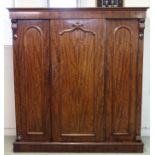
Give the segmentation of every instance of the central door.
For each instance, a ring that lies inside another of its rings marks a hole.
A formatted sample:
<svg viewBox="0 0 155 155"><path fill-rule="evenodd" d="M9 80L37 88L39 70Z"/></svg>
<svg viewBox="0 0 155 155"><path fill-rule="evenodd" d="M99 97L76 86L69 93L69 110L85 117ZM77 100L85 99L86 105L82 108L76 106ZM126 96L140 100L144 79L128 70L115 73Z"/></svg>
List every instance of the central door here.
<svg viewBox="0 0 155 155"><path fill-rule="evenodd" d="M51 85L51 96L52 126L52 137L53 141L83 142L98 141L103 141L105 137L104 136L105 127L104 114L104 71L104 60L105 24L105 20L95 19L88 19L86 20L51 20L50 24L51 30L51 54L51 72L50 76L52 80Z"/></svg>

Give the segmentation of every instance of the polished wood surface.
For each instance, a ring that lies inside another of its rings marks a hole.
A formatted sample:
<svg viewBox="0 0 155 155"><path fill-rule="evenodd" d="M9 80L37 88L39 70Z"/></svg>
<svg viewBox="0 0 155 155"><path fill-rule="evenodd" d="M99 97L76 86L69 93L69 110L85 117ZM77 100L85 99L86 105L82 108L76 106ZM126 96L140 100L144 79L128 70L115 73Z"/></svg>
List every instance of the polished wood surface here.
<svg viewBox="0 0 155 155"><path fill-rule="evenodd" d="M129 18L144 18L146 17L146 13L147 7L138 7L140 8L132 7L123 7L121 8L11 8L9 9L10 13L10 18L13 19L75 19L79 18L82 19L86 19L91 18L89 19L108 18Z"/></svg>
<svg viewBox="0 0 155 155"><path fill-rule="evenodd" d="M147 8L68 8L64 9L26 8L9 8L12 24L14 52L14 66L15 88L17 137L14 146L14 152L107 152L143 152L143 144L140 133L141 127L141 109L142 85L143 44L146 12Z"/></svg>
<svg viewBox="0 0 155 155"><path fill-rule="evenodd" d="M15 74L15 78L17 83L15 87L19 91L16 95L16 107L20 106L21 113L17 117L21 117L20 124L21 130L19 134L17 130L17 134L22 135L21 138L22 140L35 141L50 140L50 123L51 125L50 118L49 99L48 91L49 87L48 88L49 81L48 83L49 73L49 25L48 21L41 21L43 20L35 21L30 21L22 20L18 22L18 28L17 37L14 42L15 49L14 52ZM17 99L20 98L20 101ZM20 102L20 105L17 103ZM16 68L18 71L17 73Z"/></svg>
<svg viewBox="0 0 155 155"><path fill-rule="evenodd" d="M53 114L53 135L53 139L56 141L103 141L104 139L104 116L104 100L103 102L104 94L104 56L105 26L105 21L103 20L89 19L91 20L57 20L51 21L51 48L52 80L52 101L55 111ZM82 30L68 31L62 35L58 33L63 31L72 28L76 22L81 24L86 29L90 31L83 31Z"/></svg>
<svg viewBox="0 0 155 155"><path fill-rule="evenodd" d="M85 152L91 152L89 153L95 152L99 152L99 153L103 152L110 153L112 152L117 154L118 153L134 153L132 152L138 153L142 153L143 151L143 145L142 143L132 142L122 142L124 143L118 142L89 142L81 143L83 142L78 143L60 142L22 142L15 142L14 145L14 151L17 152L62 152L69 152L73 153L74 152L78 153Z"/></svg>
<svg viewBox="0 0 155 155"><path fill-rule="evenodd" d="M112 20L107 21L107 36L108 34L107 42L107 46L108 46L106 54L106 66L105 70L106 74L106 84L105 93L106 93L105 97L107 108L106 110L107 114L107 126L106 133L107 139L114 141L124 141L126 140L131 141L135 140L135 125L136 117L135 119L136 101L136 90L137 60L138 42L137 38L138 38L138 20L116 20L118 21Z"/></svg>

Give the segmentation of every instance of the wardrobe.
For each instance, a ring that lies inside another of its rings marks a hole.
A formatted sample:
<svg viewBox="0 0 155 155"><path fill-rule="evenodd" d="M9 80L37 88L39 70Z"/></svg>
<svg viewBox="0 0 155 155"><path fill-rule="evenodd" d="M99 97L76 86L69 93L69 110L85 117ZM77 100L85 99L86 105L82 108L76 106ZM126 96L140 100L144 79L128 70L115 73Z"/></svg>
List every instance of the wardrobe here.
<svg viewBox="0 0 155 155"><path fill-rule="evenodd" d="M126 7L122 8L9 8L10 16L12 24L13 38L14 79L15 89L16 125L17 133L14 145L14 152L143 152L143 143L141 139L141 118L142 84L143 48L145 22L146 12L147 8L129 8Z"/></svg>

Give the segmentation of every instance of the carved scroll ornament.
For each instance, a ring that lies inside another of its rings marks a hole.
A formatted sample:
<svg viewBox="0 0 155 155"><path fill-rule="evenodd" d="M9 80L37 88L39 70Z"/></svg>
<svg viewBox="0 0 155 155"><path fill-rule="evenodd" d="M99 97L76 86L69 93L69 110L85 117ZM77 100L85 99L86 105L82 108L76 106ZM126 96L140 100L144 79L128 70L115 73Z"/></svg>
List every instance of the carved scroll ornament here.
<svg viewBox="0 0 155 155"><path fill-rule="evenodd" d="M72 25L72 28L64 30L58 33L61 35L65 34L66 33L75 31L79 31L79 30L86 33L91 33L93 35L97 34L96 33L90 30L83 28L83 24L81 24L77 22L77 23Z"/></svg>
<svg viewBox="0 0 155 155"><path fill-rule="evenodd" d="M17 38L17 20L13 19L11 20L12 24L12 28L13 34L13 39L16 40Z"/></svg>
<svg viewBox="0 0 155 155"><path fill-rule="evenodd" d="M142 40L144 38L144 34L145 24L145 19L140 19L139 22L139 38Z"/></svg>

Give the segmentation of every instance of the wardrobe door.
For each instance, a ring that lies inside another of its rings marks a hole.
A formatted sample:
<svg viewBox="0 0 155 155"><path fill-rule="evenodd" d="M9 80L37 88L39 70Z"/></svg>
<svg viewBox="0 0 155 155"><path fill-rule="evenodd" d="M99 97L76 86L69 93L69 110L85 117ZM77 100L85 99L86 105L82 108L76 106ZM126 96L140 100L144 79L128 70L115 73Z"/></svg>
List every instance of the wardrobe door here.
<svg viewBox="0 0 155 155"><path fill-rule="evenodd" d="M105 95L105 100L107 108L106 111L106 137L108 141L124 141L135 140L136 108L136 93L137 63L138 41L138 20L107 20L107 29L106 33L107 37L107 50L105 56Z"/></svg>
<svg viewBox="0 0 155 155"><path fill-rule="evenodd" d="M46 141L50 139L50 126L51 122L50 120L49 89L49 85L48 87L49 81L49 21L45 20L19 20L17 27L17 36L14 40L14 60L15 82L16 105L17 123L17 130L18 140L27 141Z"/></svg>
<svg viewBox="0 0 155 155"><path fill-rule="evenodd" d="M50 24L51 32L51 55L52 73L51 71L52 79L52 102L51 109L53 109L52 116L52 129L53 141L59 141L78 142L82 141L86 142L97 141L104 141L105 122L104 119L104 56L105 28L105 24L104 20L90 19L85 20L52 20Z"/></svg>

